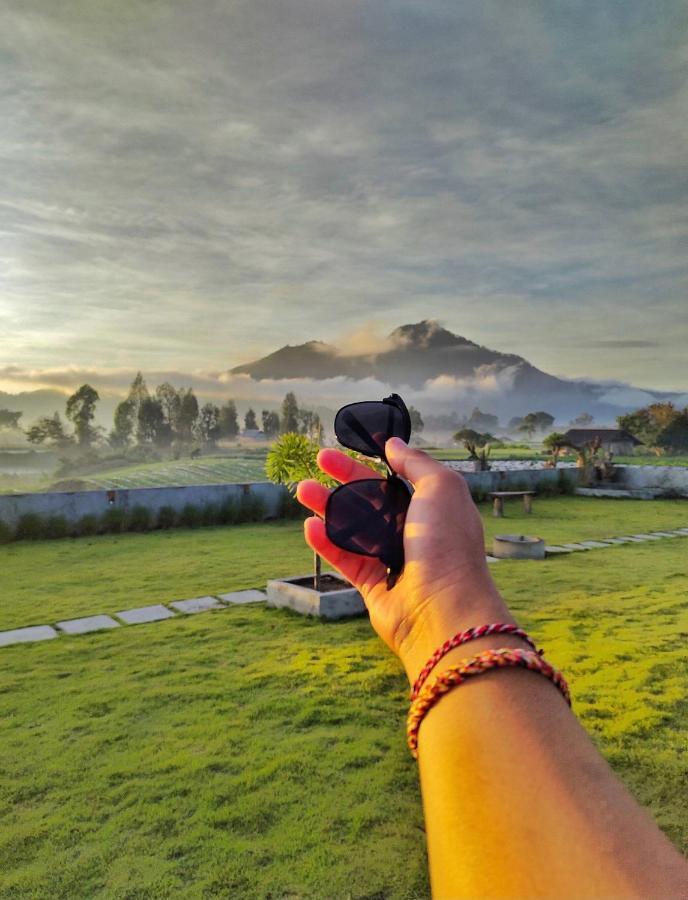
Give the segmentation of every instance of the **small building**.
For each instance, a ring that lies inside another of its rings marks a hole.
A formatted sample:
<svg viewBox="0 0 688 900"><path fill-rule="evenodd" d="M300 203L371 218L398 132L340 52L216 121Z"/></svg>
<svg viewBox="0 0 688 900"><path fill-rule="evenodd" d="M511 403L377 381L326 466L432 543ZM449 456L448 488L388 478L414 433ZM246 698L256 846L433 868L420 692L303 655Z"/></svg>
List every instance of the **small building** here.
<svg viewBox="0 0 688 900"><path fill-rule="evenodd" d="M266 441L267 437L262 430L254 429L245 429L241 434L241 438L248 439L254 441Z"/></svg>
<svg viewBox="0 0 688 900"><path fill-rule="evenodd" d="M577 448L590 443L598 437L602 450L618 455L629 455L633 453L635 447L643 443L626 430L609 428L571 429L565 433L565 440Z"/></svg>

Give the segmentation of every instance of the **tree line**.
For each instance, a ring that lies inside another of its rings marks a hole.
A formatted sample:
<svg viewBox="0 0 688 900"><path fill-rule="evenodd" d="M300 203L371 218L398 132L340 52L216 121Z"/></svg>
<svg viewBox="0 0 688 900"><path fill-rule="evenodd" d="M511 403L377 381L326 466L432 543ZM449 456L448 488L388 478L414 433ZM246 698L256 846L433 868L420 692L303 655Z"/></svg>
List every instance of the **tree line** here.
<svg viewBox="0 0 688 900"><path fill-rule="evenodd" d="M59 412L40 418L24 431L29 442L63 449L72 446L85 450L104 444L121 451L133 446L152 446L161 449L197 443L212 448L218 440L234 440L242 432L235 400L229 399L220 405L210 402L200 405L192 388L176 388L167 381L150 392L140 371L134 379L125 398L116 407L111 431L95 424L96 405L101 400L98 391L88 384L81 385L66 401L65 416L73 430L69 432ZM299 407L295 394L290 391L285 395L280 412L264 408L260 415L260 428L255 410L250 407L243 418L244 432L262 431L268 440L287 432L300 433L319 441L323 439L323 428L319 415L312 410ZM0 410L0 427L17 428L22 413Z"/></svg>

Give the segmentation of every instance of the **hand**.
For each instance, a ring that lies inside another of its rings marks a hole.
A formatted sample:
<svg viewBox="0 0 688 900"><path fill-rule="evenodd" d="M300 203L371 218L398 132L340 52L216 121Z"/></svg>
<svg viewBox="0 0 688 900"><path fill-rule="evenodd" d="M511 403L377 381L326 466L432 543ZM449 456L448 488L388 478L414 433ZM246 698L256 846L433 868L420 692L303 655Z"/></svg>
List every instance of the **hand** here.
<svg viewBox="0 0 688 900"><path fill-rule="evenodd" d="M327 538L323 520L329 489L311 479L300 483L297 493L298 500L318 515L305 521L305 536L308 544L359 590L369 611L371 624L378 634L401 659L412 683L433 651L458 630L495 621L514 622L491 579L486 563L482 522L463 477L421 451L410 448L399 439L393 438L386 442L385 451L390 465L395 472L412 483L415 489L407 514L404 532L405 568L393 589L386 589L386 569L379 560L342 550ZM381 475L337 450L326 449L320 452L317 463L324 472L342 483Z"/></svg>

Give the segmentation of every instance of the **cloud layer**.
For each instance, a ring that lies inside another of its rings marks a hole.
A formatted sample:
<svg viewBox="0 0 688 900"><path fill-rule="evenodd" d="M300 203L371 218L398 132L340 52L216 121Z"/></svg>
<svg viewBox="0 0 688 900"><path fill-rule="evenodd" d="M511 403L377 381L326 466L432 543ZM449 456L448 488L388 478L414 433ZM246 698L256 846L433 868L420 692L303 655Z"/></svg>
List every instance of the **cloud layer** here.
<svg viewBox="0 0 688 900"><path fill-rule="evenodd" d="M184 371L226 369L289 343L315 338L336 343L342 330L358 334L351 347L375 344L363 323L373 317L383 332L405 322L438 316L452 330L499 350L516 352L555 374L613 377L668 388L686 388L688 188L685 163L688 94L685 3L586 2L575 7L500 2L348 3L320 0L173 3L169 0L59 4L30 0L5 13L0 48L2 95L0 230L0 364L47 368L66 365Z"/></svg>

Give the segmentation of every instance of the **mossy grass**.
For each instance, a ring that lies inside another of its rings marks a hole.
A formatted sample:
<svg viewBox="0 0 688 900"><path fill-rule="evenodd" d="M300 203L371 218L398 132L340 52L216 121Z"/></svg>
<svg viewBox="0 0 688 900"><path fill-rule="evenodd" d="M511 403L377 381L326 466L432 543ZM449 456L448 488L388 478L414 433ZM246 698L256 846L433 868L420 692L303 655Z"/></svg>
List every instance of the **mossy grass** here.
<svg viewBox="0 0 688 900"><path fill-rule="evenodd" d="M329 624L260 606L235 608L98 634L5 648L0 653L0 714L5 727L0 749L0 846L6 895L19 898L127 897L356 897L413 898L429 896L422 814L416 766L404 746L408 686L400 664L362 619ZM685 543L669 540L562 557L542 563L501 562L492 572L519 619L570 679L575 711L616 771L684 853L688 848L688 782L684 750L688 742L685 580ZM165 540L173 556L181 555L173 539L185 537L190 560L201 550L201 531L97 539L121 550L157 538L158 556ZM281 538L294 551L300 538L298 522L216 530L223 539L263 531L276 551ZM28 546L88 548L89 541ZM43 589L41 570L34 571L34 587ZM271 560L273 575L281 565L277 552Z"/></svg>
<svg viewBox="0 0 688 900"><path fill-rule="evenodd" d="M3 593L0 605L0 630L95 613L112 612L145 604L252 587L263 588L269 578L307 573L312 565L312 555L304 543L300 521L281 521L205 528L163 530L138 534L117 533L59 541L38 540L3 545L0 549L0 564L3 574ZM688 505L683 501L600 500L580 497L534 498L533 514L525 514L520 499L505 503L505 518L493 518L489 501L480 505L488 550L495 534L523 533L544 537L549 544L607 537L649 530L661 530L688 524ZM623 547L595 552L601 566ZM688 539L675 539L688 553ZM230 511L236 519L240 506L232 503ZM651 552L662 553L658 542L652 542Z"/></svg>

